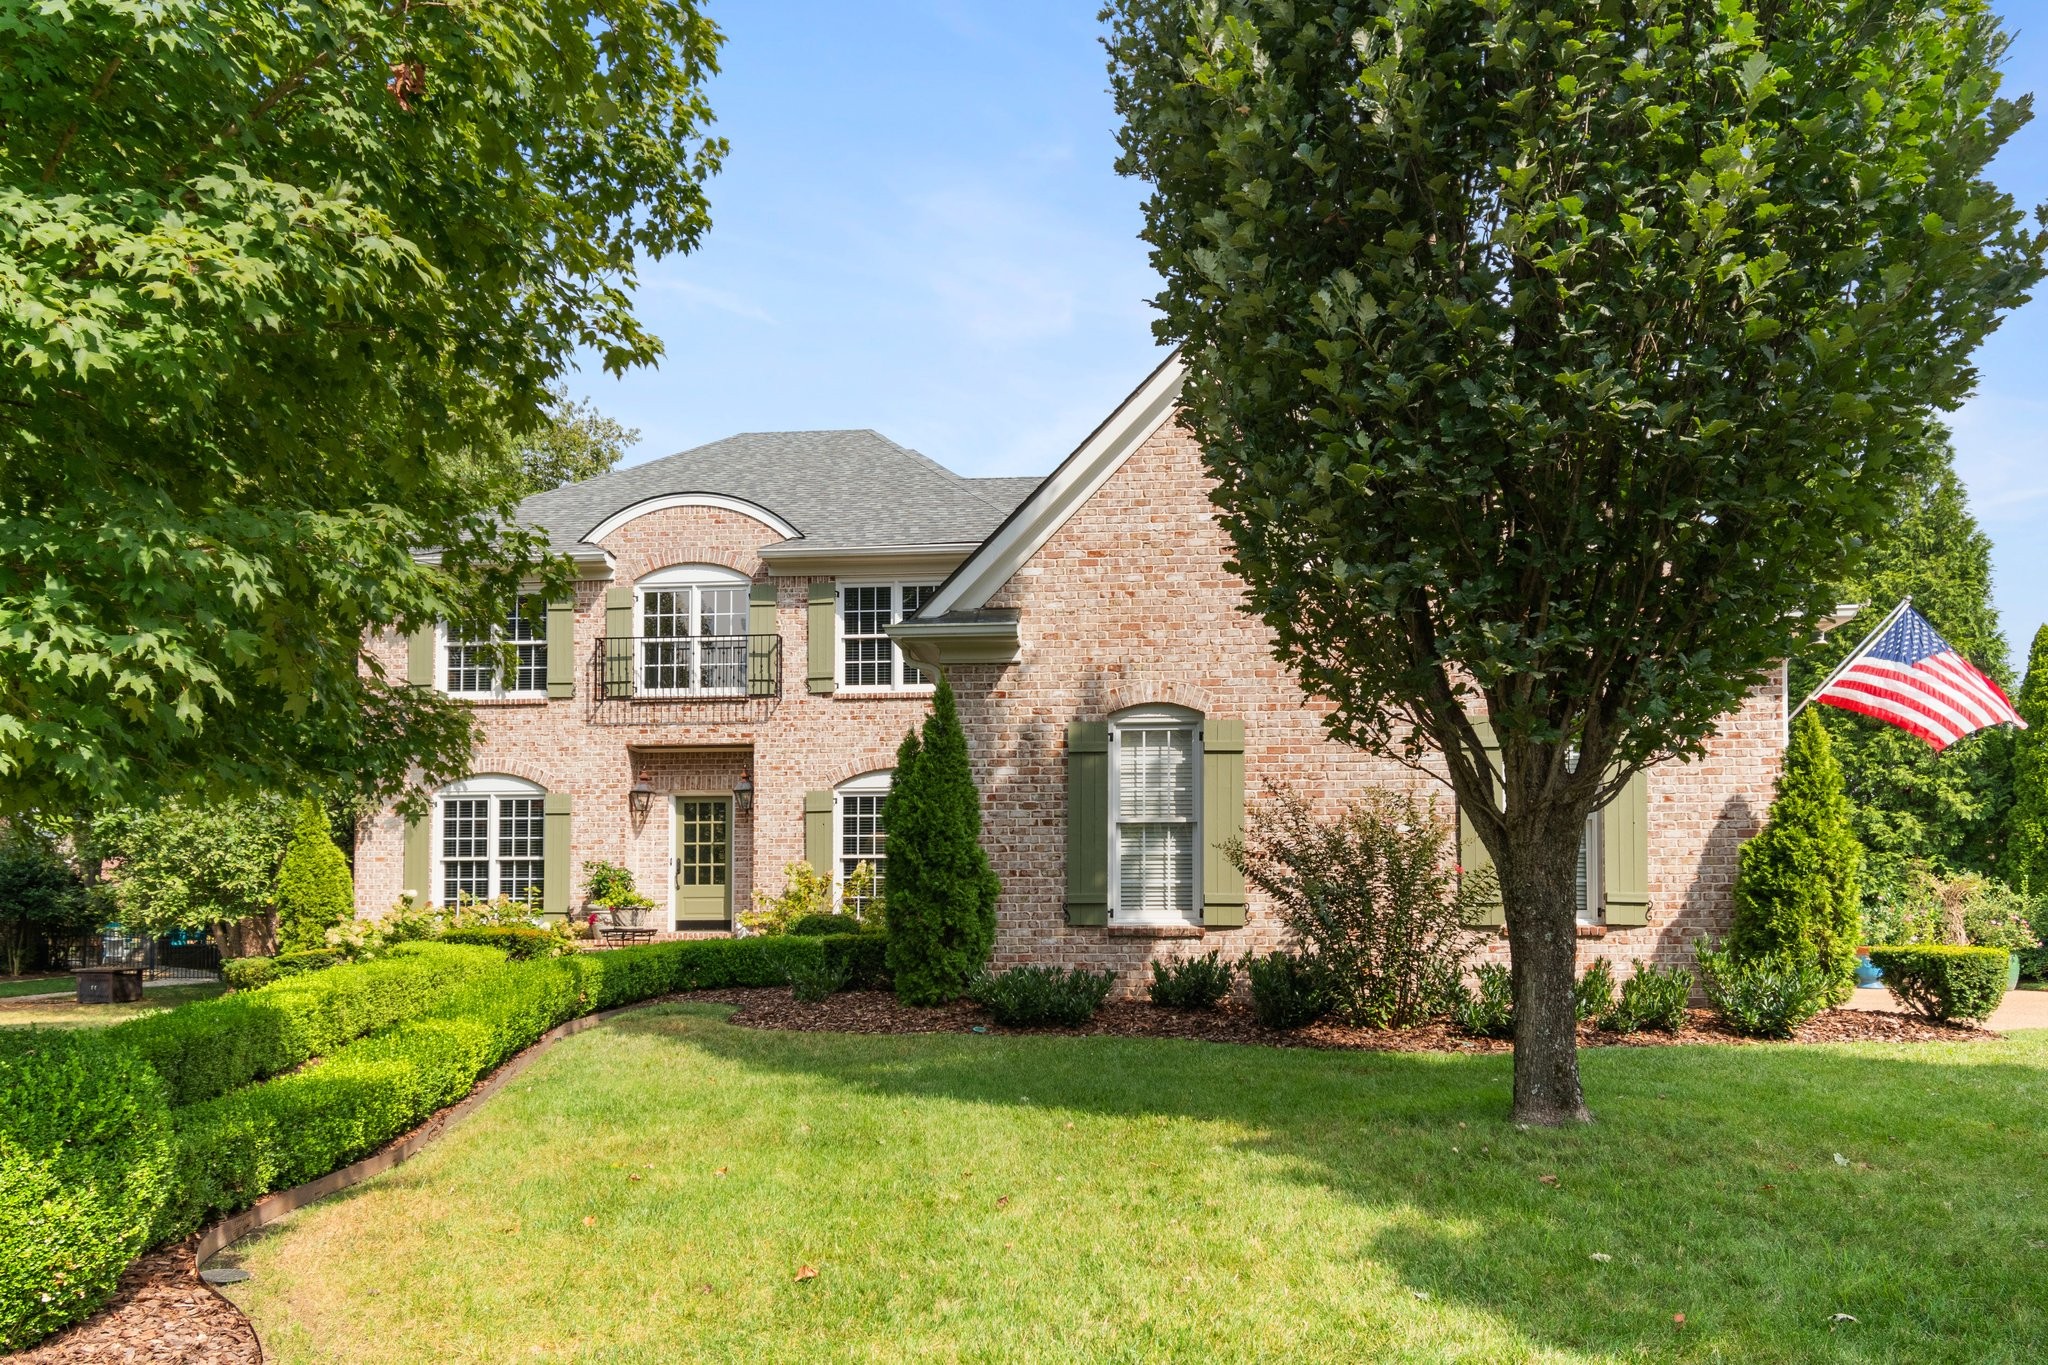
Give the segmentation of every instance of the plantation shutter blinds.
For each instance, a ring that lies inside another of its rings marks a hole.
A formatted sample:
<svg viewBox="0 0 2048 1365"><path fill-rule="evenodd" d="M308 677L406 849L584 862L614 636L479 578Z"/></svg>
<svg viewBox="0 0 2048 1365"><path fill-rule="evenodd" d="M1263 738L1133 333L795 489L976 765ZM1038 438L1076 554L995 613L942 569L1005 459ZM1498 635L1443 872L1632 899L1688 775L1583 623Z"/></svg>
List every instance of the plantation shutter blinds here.
<svg viewBox="0 0 2048 1365"><path fill-rule="evenodd" d="M412 896L415 906L423 906L434 899L431 859L431 816L407 821L404 834L402 871L403 875L402 894Z"/></svg>
<svg viewBox="0 0 2048 1365"><path fill-rule="evenodd" d="M1197 742L1193 728L1126 727L1121 728L1115 737L1118 913L1134 919L1188 916L1194 909Z"/></svg>
<svg viewBox="0 0 2048 1365"><path fill-rule="evenodd" d="M575 662L574 629L575 608L573 600L561 600L548 603L546 619L546 688L549 699L567 699L574 697L574 672Z"/></svg>
<svg viewBox="0 0 2048 1365"><path fill-rule="evenodd" d="M567 914L570 908L571 797L568 793L547 793L543 799L543 828L542 851L543 857L541 910L550 914Z"/></svg>
<svg viewBox="0 0 2048 1365"><path fill-rule="evenodd" d="M1242 874L1227 855L1231 842L1242 837L1244 826L1244 766L1245 728L1243 720L1209 718L1203 723L1201 760L1202 788L1202 923L1207 927L1239 927L1245 924L1246 900Z"/></svg>
<svg viewBox="0 0 2048 1365"><path fill-rule="evenodd" d="M1067 748L1066 921L1073 926L1102 926L1108 923L1109 831L1109 800L1108 725L1101 722L1076 722L1068 725Z"/></svg>
<svg viewBox="0 0 2048 1365"><path fill-rule="evenodd" d="M747 615L748 649L747 691L751 697L768 694L775 677L773 665L774 638L778 633L777 611L778 607L777 586L772 580L750 584Z"/></svg>
<svg viewBox="0 0 2048 1365"><path fill-rule="evenodd" d="M435 685L436 643L437 628L430 625L415 631L408 637L407 662L407 682L412 687L429 688Z"/></svg>
<svg viewBox="0 0 2048 1365"><path fill-rule="evenodd" d="M606 627L604 689L606 697L628 697L635 692L634 593L631 587L615 587L607 590L605 599Z"/></svg>
<svg viewBox="0 0 2048 1365"><path fill-rule="evenodd" d="M835 655L837 627L836 623L837 595L836 581L832 579L813 579L809 586L807 605L807 670L809 691L814 694L829 694L835 691L836 663Z"/></svg>
<svg viewBox="0 0 2048 1365"><path fill-rule="evenodd" d="M830 876L833 870L833 838L832 821L834 806L833 794L830 790L806 792L804 799L804 833L805 861L817 872Z"/></svg>
<svg viewBox="0 0 2048 1365"><path fill-rule="evenodd" d="M1647 924L1649 903L1647 778L1638 771L1600 814L1604 921L1610 927L1641 927Z"/></svg>
<svg viewBox="0 0 2048 1365"><path fill-rule="evenodd" d="M1461 807L1459 814L1459 863L1462 879L1468 879L1483 871L1492 871L1493 865L1491 855ZM1467 905L1465 923L1472 927L1498 926L1505 924L1504 909L1496 883L1487 899ZM1498 749L1490 722L1479 722L1476 726L1490 764L1499 778Z"/></svg>

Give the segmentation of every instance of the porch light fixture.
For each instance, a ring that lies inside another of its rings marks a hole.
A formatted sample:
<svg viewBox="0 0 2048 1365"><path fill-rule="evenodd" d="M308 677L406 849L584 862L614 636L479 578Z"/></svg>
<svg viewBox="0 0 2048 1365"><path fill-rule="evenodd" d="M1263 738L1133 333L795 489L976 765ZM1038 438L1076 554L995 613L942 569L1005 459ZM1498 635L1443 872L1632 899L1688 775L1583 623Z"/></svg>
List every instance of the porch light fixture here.
<svg viewBox="0 0 2048 1365"><path fill-rule="evenodd" d="M650 809L655 792L651 780L651 774L645 770L641 770L629 791L629 808L636 817L644 817Z"/></svg>
<svg viewBox="0 0 2048 1365"><path fill-rule="evenodd" d="M749 774L743 773L735 783L732 792L734 813L743 813L750 810L753 797L753 786Z"/></svg>

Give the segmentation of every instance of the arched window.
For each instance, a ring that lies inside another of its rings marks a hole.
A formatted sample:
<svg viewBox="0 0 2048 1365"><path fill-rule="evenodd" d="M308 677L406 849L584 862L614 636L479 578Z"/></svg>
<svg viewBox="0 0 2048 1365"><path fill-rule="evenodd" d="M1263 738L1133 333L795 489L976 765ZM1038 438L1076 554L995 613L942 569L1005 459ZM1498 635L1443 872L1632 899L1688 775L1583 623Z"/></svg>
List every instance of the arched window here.
<svg viewBox="0 0 2048 1365"><path fill-rule="evenodd" d="M882 808L890 789L892 771L878 771L854 777L834 790L834 838L836 853L833 872L838 899L856 914L865 914L871 896L880 893L886 858L886 832L882 824ZM870 895L847 897L847 881L863 863L870 867L873 878Z"/></svg>
<svg viewBox="0 0 2048 1365"><path fill-rule="evenodd" d="M1200 713L1179 707L1162 705L1134 708L1110 718L1110 828L1112 914L1118 922L1199 920L1201 904L1199 877L1201 764Z"/></svg>
<svg viewBox="0 0 2048 1365"><path fill-rule="evenodd" d="M749 578L732 570L705 564L666 567L641 579L636 586L636 616L639 638L637 694L646 696L730 695L745 692L747 684L747 627Z"/></svg>
<svg viewBox="0 0 2048 1365"><path fill-rule="evenodd" d="M435 884L441 906L457 906L464 898L486 900L501 895L539 906L544 891L544 790L534 783L507 775L481 775L450 784L436 793L433 825Z"/></svg>

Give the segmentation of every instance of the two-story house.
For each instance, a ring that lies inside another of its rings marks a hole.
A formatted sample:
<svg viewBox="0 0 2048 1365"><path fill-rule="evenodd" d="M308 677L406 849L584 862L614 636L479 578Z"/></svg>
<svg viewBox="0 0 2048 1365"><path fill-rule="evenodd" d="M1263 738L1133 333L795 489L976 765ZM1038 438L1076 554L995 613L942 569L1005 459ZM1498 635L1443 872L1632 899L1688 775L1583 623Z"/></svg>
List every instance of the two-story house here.
<svg viewBox="0 0 2048 1365"><path fill-rule="evenodd" d="M443 905L462 893L529 895L549 914L579 905L583 863L599 859L631 867L667 932L724 931L757 889L780 890L786 865L801 859L836 876L888 857L879 812L898 740L925 715L933 671L944 668L957 693L984 802L985 846L1002 881L996 961L1114 965L1134 987L1147 961L1203 943L1235 956L1276 946L1279 928L1222 853L1263 791L1284 786L1330 813L1368 786L1410 791L1452 807L1434 779L1327 739L1319 708L1271 655L1265 626L1247 614L1195 444L1174 419L1182 371L1169 360L1046 479L966 478L867 430L746 434L529 498L518 514L573 558L580 573L573 600L527 603L502 627L519 654L515 673L501 677L491 655L443 630L375 644L416 683L473 699L485 722L472 777L434 794L433 818L407 824L390 813L364 823L356 857L359 910L379 914L406 893ZM1589 955L1685 957L1691 938L1726 929L1737 850L1766 812L1784 744L1784 689L1774 684L1725 719L1706 760L1652 770L1590 824L1581 846L1582 932ZM1485 854L1468 837L1461 855L1468 866Z"/></svg>

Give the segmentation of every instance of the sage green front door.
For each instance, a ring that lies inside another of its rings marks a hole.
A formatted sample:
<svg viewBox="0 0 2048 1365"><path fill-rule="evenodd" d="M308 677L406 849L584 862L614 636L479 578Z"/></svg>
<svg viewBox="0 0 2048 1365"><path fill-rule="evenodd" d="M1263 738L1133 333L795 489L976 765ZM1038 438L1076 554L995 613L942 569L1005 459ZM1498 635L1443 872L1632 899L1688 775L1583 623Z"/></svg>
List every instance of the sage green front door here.
<svg viewBox="0 0 2048 1365"><path fill-rule="evenodd" d="M725 797L681 797L676 800L675 911L677 928L726 926L730 918L730 799Z"/></svg>

